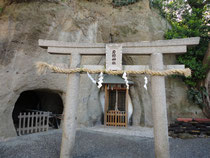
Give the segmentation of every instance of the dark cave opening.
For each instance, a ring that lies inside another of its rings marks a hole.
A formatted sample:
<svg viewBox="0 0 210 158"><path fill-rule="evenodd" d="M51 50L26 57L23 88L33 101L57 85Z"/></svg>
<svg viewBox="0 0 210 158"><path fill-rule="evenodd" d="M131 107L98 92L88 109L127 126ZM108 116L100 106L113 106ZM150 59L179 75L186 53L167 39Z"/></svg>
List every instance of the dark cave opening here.
<svg viewBox="0 0 210 158"><path fill-rule="evenodd" d="M35 112L41 111L44 112L51 112L51 118L50 116L49 126L51 126L54 128L59 128L60 123L60 119L56 119L56 121L54 116L60 115L61 116L63 112L63 102L61 97L59 93L51 90L46 90L44 89L40 90L30 90L22 92L16 102L15 105L12 115L15 128L18 129L19 119L18 117L20 113Z"/></svg>

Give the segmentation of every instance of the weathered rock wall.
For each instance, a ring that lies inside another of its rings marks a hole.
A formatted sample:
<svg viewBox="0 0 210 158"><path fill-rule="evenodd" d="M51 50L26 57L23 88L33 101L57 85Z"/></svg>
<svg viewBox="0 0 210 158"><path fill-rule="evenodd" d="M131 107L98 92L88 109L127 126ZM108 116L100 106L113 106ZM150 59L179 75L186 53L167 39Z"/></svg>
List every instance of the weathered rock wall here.
<svg viewBox="0 0 210 158"><path fill-rule="evenodd" d="M16 135L12 119L12 113L15 103L21 92L28 90L47 89L54 91L59 91L64 101L65 99L67 76L47 72L45 75L38 76L34 64L37 61L44 61L50 63L61 64L67 68L69 64L69 56L49 55L45 49L38 47L38 39L42 39L57 40L73 42L109 42L111 33L113 42L126 42L147 41L163 39L164 32L169 26L165 20L155 11L150 9L148 0L144 0L132 5L119 8L113 8L110 2L97 1L97 2L80 1L76 2L62 3L39 2L21 3L13 3L5 7L0 15L0 110L0 137L4 138ZM78 112L78 123L82 125L93 125L100 121L102 111L99 100L99 90L94 86L84 73L81 77L80 96ZM183 82L179 79L168 78L166 81L168 113L169 121L179 116L199 116L201 112L197 107L189 104L186 98L186 88ZM134 125L141 125L152 126L151 107L151 100L150 83L148 84L149 90L147 91L143 88L144 80L142 76L130 76L135 83L130 92L134 107L134 112L133 121ZM148 64L149 57L143 56L141 57L124 57L125 64ZM104 64L104 57L97 56L95 57L83 57L82 64ZM175 57L165 57L165 64L173 64Z"/></svg>

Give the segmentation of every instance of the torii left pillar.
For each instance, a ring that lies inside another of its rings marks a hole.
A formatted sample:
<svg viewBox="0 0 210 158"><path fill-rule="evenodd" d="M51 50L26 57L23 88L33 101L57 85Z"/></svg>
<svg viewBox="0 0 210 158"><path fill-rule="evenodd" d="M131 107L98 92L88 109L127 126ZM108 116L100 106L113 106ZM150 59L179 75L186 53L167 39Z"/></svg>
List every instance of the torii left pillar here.
<svg viewBox="0 0 210 158"><path fill-rule="evenodd" d="M80 73L72 73L68 75L67 93L66 96L66 103L64 109L64 116L63 127L61 150L60 157L63 158L69 158L73 155L70 153L72 153L75 141L76 130L77 122L77 113L78 101L79 93L78 93L80 82ZM71 69L78 68L80 67L81 57L81 55L79 54L74 54L72 53L71 55L70 66Z"/></svg>

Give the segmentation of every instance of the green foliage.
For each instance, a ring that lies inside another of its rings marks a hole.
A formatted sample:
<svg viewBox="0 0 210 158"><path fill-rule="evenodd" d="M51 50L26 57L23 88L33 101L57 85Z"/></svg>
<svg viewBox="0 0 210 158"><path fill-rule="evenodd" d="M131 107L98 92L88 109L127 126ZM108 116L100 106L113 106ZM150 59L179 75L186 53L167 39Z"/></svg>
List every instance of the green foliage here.
<svg viewBox="0 0 210 158"><path fill-rule="evenodd" d="M112 2L114 6L118 7L121 6L132 4L138 1L139 0L113 0Z"/></svg>
<svg viewBox="0 0 210 158"><path fill-rule="evenodd" d="M202 64L203 59L208 47L209 37L208 39L209 26L207 25L209 21L207 17L208 9L207 4L207 0L153 0L153 6L159 9L162 16L166 18L171 25L171 29L167 30L165 34L166 39L182 38L193 37L201 37L200 44L196 46L188 48L187 54L177 56L177 60L178 62L185 65L192 70L192 76L188 78L183 78L185 83L188 85L189 89L188 95L190 100L191 100L200 106L202 105L203 101L202 97L205 93L203 89L199 87L199 82L206 77L207 66Z"/></svg>
<svg viewBox="0 0 210 158"><path fill-rule="evenodd" d="M205 105L203 101L204 97L208 96L208 94L205 88L203 87L201 87L200 90L195 89L191 88L188 90L188 98L195 103L201 107L199 108L203 108Z"/></svg>

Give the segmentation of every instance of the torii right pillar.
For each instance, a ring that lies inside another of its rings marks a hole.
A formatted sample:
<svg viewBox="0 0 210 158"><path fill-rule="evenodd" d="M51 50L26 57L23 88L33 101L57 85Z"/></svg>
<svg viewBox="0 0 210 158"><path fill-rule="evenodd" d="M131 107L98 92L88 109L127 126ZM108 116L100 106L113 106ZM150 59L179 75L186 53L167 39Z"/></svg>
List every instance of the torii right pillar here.
<svg viewBox="0 0 210 158"><path fill-rule="evenodd" d="M169 148L168 131L167 112L166 100L165 83L165 77L163 76L153 76L151 77L152 97L152 111L154 128L154 132L155 150L155 157L158 158L168 158L170 157ZM164 69L163 61L163 57L162 53L154 53L152 54L151 55L151 60L150 58L151 66L152 70L160 71Z"/></svg>

